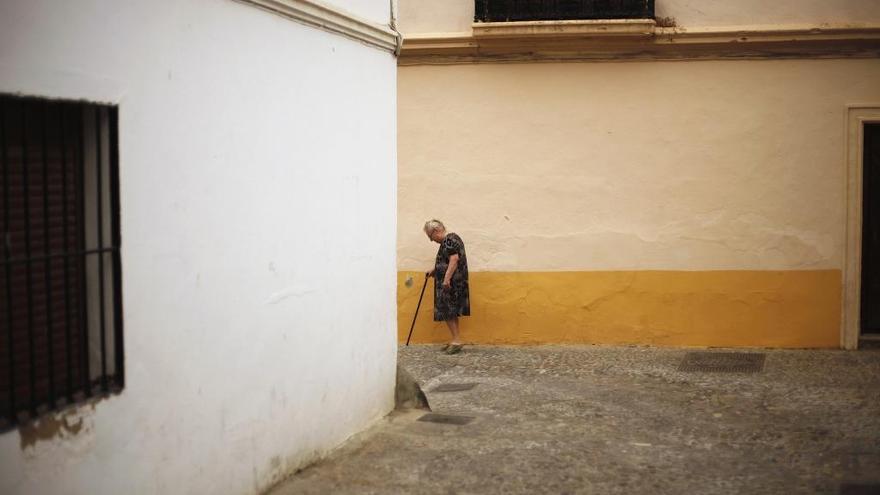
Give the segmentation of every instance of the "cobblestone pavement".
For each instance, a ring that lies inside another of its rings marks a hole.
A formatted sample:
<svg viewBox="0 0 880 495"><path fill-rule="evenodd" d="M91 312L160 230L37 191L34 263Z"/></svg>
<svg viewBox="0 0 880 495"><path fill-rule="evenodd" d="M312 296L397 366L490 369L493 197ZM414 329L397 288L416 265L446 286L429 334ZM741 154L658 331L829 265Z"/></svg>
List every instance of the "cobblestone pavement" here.
<svg viewBox="0 0 880 495"><path fill-rule="evenodd" d="M460 355L444 356L436 345L401 348L398 361L422 384L434 412L474 417L468 425L451 425L416 421L424 411L396 412L325 459L295 475L273 491L273 495L300 493L504 493L664 493L673 494L848 493L849 485L876 488L852 493L878 493L880 485L880 351L791 351L747 350L767 354L763 371L756 373L714 373L677 371L687 349L591 346L499 347L470 346ZM476 383L473 389L455 392L437 392L438 384Z"/></svg>

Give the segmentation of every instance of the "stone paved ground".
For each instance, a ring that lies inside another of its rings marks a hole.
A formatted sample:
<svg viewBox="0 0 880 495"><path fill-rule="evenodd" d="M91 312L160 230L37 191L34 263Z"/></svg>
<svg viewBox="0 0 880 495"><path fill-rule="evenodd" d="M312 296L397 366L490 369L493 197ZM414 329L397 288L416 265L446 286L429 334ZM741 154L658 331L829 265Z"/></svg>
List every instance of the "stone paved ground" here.
<svg viewBox="0 0 880 495"><path fill-rule="evenodd" d="M880 484L880 351L748 351L767 353L763 373L737 374L678 372L677 367L687 350L634 347L578 346L504 347L467 347L461 356L439 354L437 345L401 348L398 361L422 384L434 412L474 416L473 423L461 426L416 422L423 412L396 412L322 462L307 468L276 488L272 495L343 493L467 493L471 494L554 493L657 493L682 494L840 493L842 484ZM438 384L477 383L470 391L440 393L433 390Z"/></svg>

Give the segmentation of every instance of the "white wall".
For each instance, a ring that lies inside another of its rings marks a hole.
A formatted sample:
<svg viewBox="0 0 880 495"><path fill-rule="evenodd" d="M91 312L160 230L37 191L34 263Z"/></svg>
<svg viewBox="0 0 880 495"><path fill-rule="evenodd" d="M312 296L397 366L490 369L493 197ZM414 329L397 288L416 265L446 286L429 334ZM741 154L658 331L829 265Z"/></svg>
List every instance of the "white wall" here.
<svg viewBox="0 0 880 495"><path fill-rule="evenodd" d="M0 91L119 103L126 386L122 394L72 412L64 420L81 426L27 446L16 431L0 434L0 494L83 493L255 493L387 413L392 408L395 353L396 81L393 55L229 0L172 0L124 3L114 0L10 0L0 3ZM382 2L351 1L349 11L378 18Z"/></svg>

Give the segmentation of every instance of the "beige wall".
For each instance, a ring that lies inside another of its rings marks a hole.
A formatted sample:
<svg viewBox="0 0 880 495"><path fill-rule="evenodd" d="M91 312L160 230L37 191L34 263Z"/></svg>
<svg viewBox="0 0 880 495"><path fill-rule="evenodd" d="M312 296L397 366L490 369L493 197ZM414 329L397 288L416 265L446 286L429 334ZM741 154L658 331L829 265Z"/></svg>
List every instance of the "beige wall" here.
<svg viewBox="0 0 880 495"><path fill-rule="evenodd" d="M774 1L760 0L656 0L656 17L670 17L675 19L677 25L685 27L750 25L755 24L803 24L880 22L880 0L778 0ZM474 14L474 0L399 0L399 29L405 34L451 32L469 32Z"/></svg>
<svg viewBox="0 0 880 495"><path fill-rule="evenodd" d="M398 218L398 337L404 339L419 297L421 272L431 267L435 250L419 229L426 218L439 217L465 239L472 276L472 318L465 318L461 333L468 342L512 344L562 342L705 346L840 347L847 215L846 114L853 104L880 107L880 62L875 41L880 20L880 1L756 0L657 0L657 16L686 29L660 31L643 39L596 36L522 27L503 33L484 30L472 36L473 2L401 0L401 29L405 36L398 76L399 213ZM426 314L416 324L417 342L442 342L445 331Z"/></svg>
<svg viewBox="0 0 880 495"><path fill-rule="evenodd" d="M845 205L844 122L847 103L880 103L880 60L848 60L507 64L400 67L399 72L399 199L398 268L418 271L431 265L434 250L419 229L426 218L441 217L466 240L473 271L841 269L844 240Z"/></svg>
<svg viewBox="0 0 880 495"><path fill-rule="evenodd" d="M675 19L677 25L686 27L740 25L844 23L859 22L880 22L880 1L874 0L712 0L655 0L655 13L658 18L671 17Z"/></svg>
<svg viewBox="0 0 880 495"><path fill-rule="evenodd" d="M448 32L461 32L470 31L474 15L474 0L399 0L398 8L399 22L399 30L405 35L409 33Z"/></svg>

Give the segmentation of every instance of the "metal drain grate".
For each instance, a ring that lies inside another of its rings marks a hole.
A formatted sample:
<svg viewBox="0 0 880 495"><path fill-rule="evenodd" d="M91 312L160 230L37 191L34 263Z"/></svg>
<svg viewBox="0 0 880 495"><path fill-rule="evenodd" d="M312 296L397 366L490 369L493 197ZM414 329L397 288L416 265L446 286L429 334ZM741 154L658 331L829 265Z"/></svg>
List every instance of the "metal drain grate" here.
<svg viewBox="0 0 880 495"><path fill-rule="evenodd" d="M454 425L464 425L473 421L474 417L467 416L451 415L431 413L428 413L418 418L418 421Z"/></svg>
<svg viewBox="0 0 880 495"><path fill-rule="evenodd" d="M840 495L880 495L880 483L861 484L855 483L845 483L840 486Z"/></svg>
<svg viewBox="0 0 880 495"><path fill-rule="evenodd" d="M724 352L688 352L678 367L678 371L689 372L731 372L750 373L759 372L763 370L765 358L765 354L759 353Z"/></svg>
<svg viewBox="0 0 880 495"><path fill-rule="evenodd" d="M474 388L478 383L449 383L447 384L441 384L435 387L430 391L434 392L454 392L470 390Z"/></svg>

